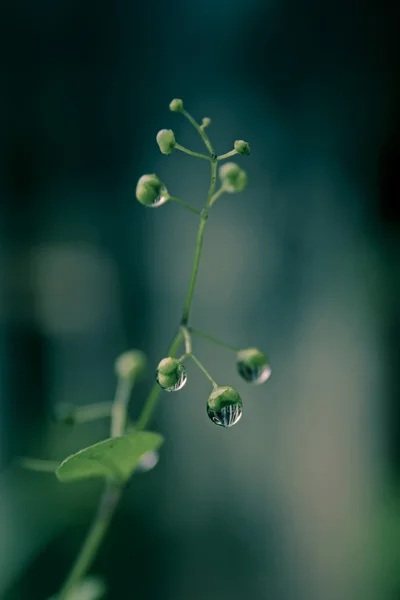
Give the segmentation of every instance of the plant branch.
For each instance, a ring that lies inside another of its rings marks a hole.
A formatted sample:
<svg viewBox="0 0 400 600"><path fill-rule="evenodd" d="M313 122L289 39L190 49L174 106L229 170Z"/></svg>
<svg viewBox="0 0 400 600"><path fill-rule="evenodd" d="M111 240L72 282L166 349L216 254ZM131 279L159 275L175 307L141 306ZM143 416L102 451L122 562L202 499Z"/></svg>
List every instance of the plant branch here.
<svg viewBox="0 0 400 600"><path fill-rule="evenodd" d="M108 417L110 416L112 408L112 402L100 402L82 406L77 406L75 412L74 411L75 422L80 424Z"/></svg>
<svg viewBox="0 0 400 600"><path fill-rule="evenodd" d="M161 388L157 382L154 383L146 400L142 410L136 423L136 429L141 430L145 429L147 425L150 420L156 406L159 395L161 391ZM179 329L167 353L168 356L175 357L181 343L183 334L181 329Z"/></svg>
<svg viewBox="0 0 400 600"><path fill-rule="evenodd" d="M209 161L213 160L212 159L211 157L204 154L193 151L177 143L175 145L175 149L179 150L191 156Z"/></svg>
<svg viewBox="0 0 400 600"><path fill-rule="evenodd" d="M213 159L211 163L211 180L206 205L202 212L198 231L195 254L189 286L185 302L181 321L182 325L187 325L196 283L200 261L202 249L205 226L208 218L208 211L213 194L215 189L217 165L216 159Z"/></svg>
<svg viewBox="0 0 400 600"><path fill-rule="evenodd" d="M221 186L217 192L215 192L210 200L209 206L211 207L221 195L227 191L225 187L223 186Z"/></svg>
<svg viewBox="0 0 400 600"><path fill-rule="evenodd" d="M39 472L54 473L59 465L60 463L59 461L45 460L26 457L19 457L15 459L15 463L19 466L25 469Z"/></svg>
<svg viewBox="0 0 400 600"><path fill-rule="evenodd" d="M57 600L67 600L70 593L85 575L89 569L94 559L107 531L116 507L121 496L124 488L123 484L111 479L107 481L99 503L98 511L79 553L76 558L72 568L65 582L58 595ZM117 386L111 412L112 416L111 421L111 437L118 437L124 434L126 425L128 404L134 382L134 378L128 378L120 377L117 382Z"/></svg>
<svg viewBox="0 0 400 600"><path fill-rule="evenodd" d="M185 356L190 355L192 351L192 347L191 338L188 328L185 326L181 326L181 329L183 334L185 345Z"/></svg>
<svg viewBox="0 0 400 600"><path fill-rule="evenodd" d="M177 198L172 196L168 196L168 200L171 201L172 201L181 205L187 209L195 213L200 216L201 214L202 213L190 205L183 201Z"/></svg>
<svg viewBox="0 0 400 600"><path fill-rule="evenodd" d="M123 490L123 486L110 480L107 484L101 498L96 516L88 533L70 573L62 588L57 596L57 600L67 600L71 592L79 582L86 574L90 568L107 531L113 515Z"/></svg>
<svg viewBox="0 0 400 600"><path fill-rule="evenodd" d="M233 156L239 153L234 149L222 155L217 156L217 160L220 161Z"/></svg>
<svg viewBox="0 0 400 600"><path fill-rule="evenodd" d="M202 364L197 358L195 355L191 354L190 355L192 359L203 373L209 380L212 384L214 388L217 387L218 387L216 382L215 382L211 376Z"/></svg>
<svg viewBox="0 0 400 600"><path fill-rule="evenodd" d="M212 145L207 134L206 133L190 114L185 110L182 111L184 115L192 125L198 132L202 138L204 143L211 155L215 154L214 153L214 150Z"/></svg>
<svg viewBox="0 0 400 600"><path fill-rule="evenodd" d="M209 335L202 332L191 327L188 327L189 332L190 332L198 336L210 341L216 345L236 353L240 350L219 340Z"/></svg>

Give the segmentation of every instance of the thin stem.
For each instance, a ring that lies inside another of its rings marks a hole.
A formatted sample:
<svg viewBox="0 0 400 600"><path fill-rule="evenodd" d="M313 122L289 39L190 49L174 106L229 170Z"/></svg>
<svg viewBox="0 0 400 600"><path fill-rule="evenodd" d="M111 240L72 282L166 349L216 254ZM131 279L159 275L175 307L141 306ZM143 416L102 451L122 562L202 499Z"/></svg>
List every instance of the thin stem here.
<svg viewBox="0 0 400 600"><path fill-rule="evenodd" d="M214 193L216 181L217 162L214 158L211 163L211 178L210 187L208 193L207 202L205 208L202 212L198 231L195 254L189 286L185 302L181 321L182 325L186 325L188 322L190 310L195 289L201 255L204 233L204 231L208 217L208 211L212 197Z"/></svg>
<svg viewBox="0 0 400 600"><path fill-rule="evenodd" d="M225 187L223 186L222 185L212 197L210 200L210 203L209 205L211 209L211 207L221 195L227 191Z"/></svg>
<svg viewBox="0 0 400 600"><path fill-rule="evenodd" d="M155 382L146 400L142 410L136 423L136 429L141 430L145 429L150 420L156 406L159 395L161 391L161 388L157 382ZM183 334L181 329L179 329L167 353L168 356L175 357L176 354L182 341Z"/></svg>
<svg viewBox="0 0 400 600"><path fill-rule="evenodd" d="M117 387L112 407L111 437L119 437L124 435L127 416L127 410L130 396L134 383L134 379L129 377L120 377L117 383Z"/></svg>
<svg viewBox="0 0 400 600"><path fill-rule="evenodd" d="M210 185L208 193L206 208L207 209L209 208L211 200L215 190L216 181L217 169L217 159L215 158L211 164L211 176Z"/></svg>
<svg viewBox="0 0 400 600"><path fill-rule="evenodd" d="M197 365L199 368L203 373L209 380L212 384L214 388L218 386L211 376L202 364L197 358L195 355L191 354L190 356Z"/></svg>
<svg viewBox="0 0 400 600"><path fill-rule="evenodd" d="M191 336L190 335L188 328L182 325L181 329L183 334L185 346L185 352L187 355L191 354L192 350Z"/></svg>
<svg viewBox="0 0 400 600"><path fill-rule="evenodd" d="M30 470L39 472L54 473L59 465L61 463L56 461L38 459L26 457L18 457L16 460L16 464L23 468Z"/></svg>
<svg viewBox="0 0 400 600"><path fill-rule="evenodd" d="M82 546L80 551L66 580L57 597L57 600L67 600L70 593L76 586L89 569L94 559L106 533L116 507L123 491L123 484L110 479L106 485L100 500L98 510L95 518ZM134 381L133 378L129 378L119 377L112 407L111 432L111 437L118 437L124 434L126 425L128 404Z"/></svg>
<svg viewBox="0 0 400 600"><path fill-rule="evenodd" d="M212 159L211 157L204 154L193 151L177 143L176 142L175 147L176 149L189 155L194 157L203 159L209 161L213 160Z"/></svg>
<svg viewBox="0 0 400 600"><path fill-rule="evenodd" d="M171 196L169 196L167 200L172 201L181 205L187 209L195 213L200 216L201 214L202 213L190 205L183 201L175 197Z"/></svg>
<svg viewBox="0 0 400 600"><path fill-rule="evenodd" d="M219 340L207 334L206 334L199 330L197 330L191 327L188 327L189 332L190 332L198 336L210 341L216 345L236 353L240 350Z"/></svg>
<svg viewBox="0 0 400 600"><path fill-rule="evenodd" d="M95 403L79 407L76 407L76 410L74 414L75 422L80 424L108 417L111 415L112 406L112 402L103 402L99 403Z"/></svg>
<svg viewBox="0 0 400 600"><path fill-rule="evenodd" d="M189 113L185 110L182 111L184 115L192 125L198 132L202 138L204 143L211 155L215 154L214 153L214 150L212 145L206 133Z"/></svg>
<svg viewBox="0 0 400 600"><path fill-rule="evenodd" d="M110 522L123 490L123 486L114 482L109 481L106 486L100 501L97 513L94 519L91 527L83 544L71 571L65 583L57 596L57 600L67 600L71 592L85 575L90 568L96 555L98 549L108 529Z"/></svg>
<svg viewBox="0 0 400 600"><path fill-rule="evenodd" d="M219 155L217 158L218 161L220 161L235 155L239 153L234 149L222 155Z"/></svg>

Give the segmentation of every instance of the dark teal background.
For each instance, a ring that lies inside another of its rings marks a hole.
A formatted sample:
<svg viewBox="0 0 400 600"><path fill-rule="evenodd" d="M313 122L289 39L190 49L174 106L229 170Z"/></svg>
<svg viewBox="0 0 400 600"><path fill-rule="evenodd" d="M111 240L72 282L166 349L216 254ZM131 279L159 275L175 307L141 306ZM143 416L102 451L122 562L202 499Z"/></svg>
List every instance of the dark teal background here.
<svg viewBox="0 0 400 600"><path fill-rule="evenodd" d="M210 216L192 315L194 325L236 346L260 346L270 357L273 373L266 386L249 388L237 378L232 356L199 340L197 353L220 384L236 386L244 400L244 419L229 432L214 427L204 413L209 384L191 367L187 385L179 394L162 397L152 426L167 437L156 471L133 478L92 571L106 577L110 599L170 600L339 600L399 598L398 564L380 572L391 542L369 544L383 493L396 480L400 460L397 343L398 337L399 59L397 6L388 2L211 0L142 3L124 0L20 2L4 2L0 9L0 251L0 597L6 600L45 600L57 591L82 541L100 492L99 483L62 486L51 475L24 473L12 464L19 454L58 460L108 434L105 422L71 431L52 425L49 416L55 403L109 401L114 390L113 360L118 353L133 346L147 351L151 368L132 402L132 418L139 412L156 365L167 349L181 314L194 252L196 217L174 205L148 211L134 200L135 181L145 172L157 172L174 194L201 208L208 186L207 165L178 153L161 157L154 139L159 128L173 128L179 142L201 152L201 142L185 121L167 110L170 99L180 96L196 119L209 116L213 120L209 133L219 153L228 151L236 138L250 141L252 154L237 160L248 173L249 185L243 194L220 198ZM373 569L364 555L372 548Z"/></svg>

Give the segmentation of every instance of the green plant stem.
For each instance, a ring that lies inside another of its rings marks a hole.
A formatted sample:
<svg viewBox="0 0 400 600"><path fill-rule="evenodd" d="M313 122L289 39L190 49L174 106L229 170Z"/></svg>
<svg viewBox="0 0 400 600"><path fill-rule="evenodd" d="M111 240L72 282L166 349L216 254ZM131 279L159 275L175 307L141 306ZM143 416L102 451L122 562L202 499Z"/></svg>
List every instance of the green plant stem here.
<svg viewBox="0 0 400 600"><path fill-rule="evenodd" d="M172 201L181 205L187 209L195 213L200 216L201 214L202 213L190 205L183 201L175 197L171 196L169 196L167 200Z"/></svg>
<svg viewBox="0 0 400 600"><path fill-rule="evenodd" d="M209 335L202 332L191 327L188 327L189 332L210 341L216 345L236 353L237 352L240 350L219 340Z"/></svg>
<svg viewBox="0 0 400 600"><path fill-rule="evenodd" d="M68 600L69 595L82 578L83 578L90 568L107 531L113 515L123 490L123 486L110 480L106 485L100 501L96 516L88 533L70 573L58 595L56 600Z"/></svg>
<svg viewBox="0 0 400 600"><path fill-rule="evenodd" d="M85 575L89 569L95 557L105 535L107 531L116 507L121 496L124 488L123 484L114 480L108 480L100 500L98 510L96 516L66 580L58 595L57 600L67 600L70 593ZM123 435L125 430L129 400L134 382L133 378L126 378L120 377L117 382L117 386L111 412L111 437L118 437Z"/></svg>
<svg viewBox="0 0 400 600"><path fill-rule="evenodd" d="M216 181L217 162L214 158L211 163L211 180L206 205L201 214L199 228L198 230L195 254L189 286L184 306L181 323L185 326L188 322L190 310L195 289L201 255L205 228L208 217L208 210L210 206L210 203L214 193Z"/></svg>
<svg viewBox="0 0 400 600"><path fill-rule="evenodd" d="M157 382L154 383L146 400L142 410L136 423L136 429L141 430L145 429L147 425L150 420L156 406L159 395L161 391L161 388ZM183 334L181 329L179 329L167 353L168 356L175 357L180 345L182 341Z"/></svg>
<svg viewBox="0 0 400 600"><path fill-rule="evenodd" d="M133 386L134 381L133 378L127 377L120 377L117 383L117 387L112 407L111 433L111 437L119 437L124 434L126 422L128 405L130 396Z"/></svg>
<svg viewBox="0 0 400 600"><path fill-rule="evenodd" d="M26 457L18 457L15 461L17 465L25 469L39 472L54 473L59 465L60 463L56 461L38 459Z"/></svg>
<svg viewBox="0 0 400 600"><path fill-rule="evenodd" d="M182 333L184 338L185 348L185 353L186 355L190 355L192 351L192 347L191 338L188 328L184 326L181 326Z"/></svg>
<svg viewBox="0 0 400 600"><path fill-rule="evenodd" d="M191 150L177 143L175 145L175 149L179 150L191 156L209 161L213 160L210 156L200 153Z"/></svg>
<svg viewBox="0 0 400 600"><path fill-rule="evenodd" d="M211 155L215 154L214 153L214 150L212 145L207 134L206 133L190 114L185 110L182 111L184 115L192 125L198 132L203 140L204 143Z"/></svg>
<svg viewBox="0 0 400 600"><path fill-rule="evenodd" d="M203 373L209 380L212 384L214 388L217 387L218 387L216 382L215 382L211 376L202 364L197 358L195 355L191 354L190 355L192 359Z"/></svg>
<svg viewBox="0 0 400 600"><path fill-rule="evenodd" d="M222 155L219 155L217 158L218 161L220 161L233 156L239 153L234 149Z"/></svg>
<svg viewBox="0 0 400 600"><path fill-rule="evenodd" d="M211 207L221 195L227 191L225 187L223 186L221 186L217 192L215 192L210 200L209 206Z"/></svg>
<svg viewBox="0 0 400 600"><path fill-rule="evenodd" d="M112 402L102 402L100 403L95 403L79 407L77 407L74 415L77 423L81 424L108 417L110 416L112 408Z"/></svg>

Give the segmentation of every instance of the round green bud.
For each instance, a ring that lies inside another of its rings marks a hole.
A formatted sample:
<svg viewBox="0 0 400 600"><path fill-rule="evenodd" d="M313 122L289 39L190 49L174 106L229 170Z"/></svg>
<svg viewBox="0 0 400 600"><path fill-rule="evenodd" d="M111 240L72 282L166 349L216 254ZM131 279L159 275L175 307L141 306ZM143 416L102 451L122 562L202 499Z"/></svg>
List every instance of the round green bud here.
<svg viewBox="0 0 400 600"><path fill-rule="evenodd" d="M210 126L212 122L210 118L206 117L205 116L202 120L201 128L202 127L204 129Z"/></svg>
<svg viewBox="0 0 400 600"><path fill-rule="evenodd" d="M247 175L244 170L239 167L236 163L228 162L223 164L219 170L219 176L221 181L227 192L232 193L240 192L246 187L248 179L247 180Z"/></svg>
<svg viewBox="0 0 400 600"><path fill-rule="evenodd" d="M223 386L217 386L209 396L207 404L207 413L212 422L219 426L226 427L231 427L239 421L242 415L242 401L237 391L231 387Z"/></svg>
<svg viewBox="0 0 400 600"><path fill-rule="evenodd" d="M183 112L184 109L183 102L181 99L174 99L170 102L169 109L173 112Z"/></svg>
<svg viewBox="0 0 400 600"><path fill-rule="evenodd" d="M236 140L234 143L234 148L239 154L244 155L249 155L250 153L250 145L246 142L242 140Z"/></svg>
<svg viewBox="0 0 400 600"><path fill-rule="evenodd" d="M173 130L161 129L158 133L156 137L157 142L161 152L166 155L171 154L175 147L176 142Z"/></svg>
<svg viewBox="0 0 400 600"><path fill-rule="evenodd" d="M165 186L155 174L147 174L140 177L136 187L136 197L139 202L148 207L156 207L165 203L168 199L168 192Z"/></svg>
<svg viewBox="0 0 400 600"><path fill-rule="evenodd" d="M263 352L256 348L248 348L239 351L236 356L236 364L239 375L247 382L255 384L261 384L268 380L271 373L271 368L267 357Z"/></svg>
<svg viewBox="0 0 400 600"><path fill-rule="evenodd" d="M156 379L161 388L168 392L172 392L180 390L185 384L187 380L187 374L184 365L178 360L171 357L163 358L158 365L156 375Z"/></svg>
<svg viewBox="0 0 400 600"><path fill-rule="evenodd" d="M119 356L117 358L114 365L116 375L121 378L132 379L139 379L145 372L147 364L147 359L145 354L139 350L131 350L123 353Z"/></svg>

